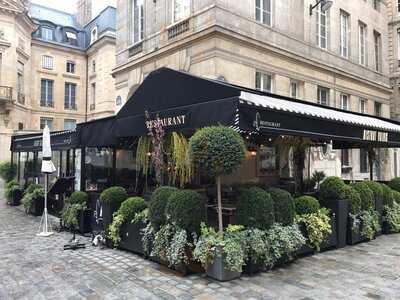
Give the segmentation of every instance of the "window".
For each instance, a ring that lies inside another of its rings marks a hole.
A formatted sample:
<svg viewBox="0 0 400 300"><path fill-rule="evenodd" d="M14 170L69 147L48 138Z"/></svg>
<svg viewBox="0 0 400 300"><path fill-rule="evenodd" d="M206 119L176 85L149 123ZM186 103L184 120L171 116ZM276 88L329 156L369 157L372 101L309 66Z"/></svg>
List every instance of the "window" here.
<svg viewBox="0 0 400 300"><path fill-rule="evenodd" d="M368 167L368 151L365 149L360 149L360 173L367 173L369 172Z"/></svg>
<svg viewBox="0 0 400 300"><path fill-rule="evenodd" d="M321 87L319 86L317 90L317 100L318 104L319 104L327 106L329 105L329 92L330 92L328 88Z"/></svg>
<svg viewBox="0 0 400 300"><path fill-rule="evenodd" d="M398 63L398 67L400 67L400 27L397 31L397 55Z"/></svg>
<svg viewBox="0 0 400 300"><path fill-rule="evenodd" d="M263 73L257 71L256 74L256 80L255 78L256 84L256 89L267 92L272 92L272 84L273 86L272 79L272 75Z"/></svg>
<svg viewBox="0 0 400 300"><path fill-rule="evenodd" d="M360 22L359 23L359 63L364 66L366 65L366 51L367 53L366 44L367 29L366 25Z"/></svg>
<svg viewBox="0 0 400 300"><path fill-rule="evenodd" d="M397 0L397 12L400 13L400 0Z"/></svg>
<svg viewBox="0 0 400 300"><path fill-rule="evenodd" d="M255 17L256 21L257 21L270 26L272 25L272 0L255 0Z"/></svg>
<svg viewBox="0 0 400 300"><path fill-rule="evenodd" d="M45 55L43 56L42 57L42 68L52 70L53 68L53 57Z"/></svg>
<svg viewBox="0 0 400 300"><path fill-rule="evenodd" d="M143 39L144 33L144 9L143 0L132 0L131 2L132 18L131 22L132 22L131 26L132 36L132 43L134 44L139 42Z"/></svg>
<svg viewBox="0 0 400 300"><path fill-rule="evenodd" d="M98 36L98 34L97 27L94 27L91 31L91 44L97 40Z"/></svg>
<svg viewBox="0 0 400 300"><path fill-rule="evenodd" d="M177 22L186 18L190 15L190 0L174 0L174 22Z"/></svg>
<svg viewBox="0 0 400 300"><path fill-rule="evenodd" d="M76 103L76 84L72 83L65 83L65 89L64 108L67 109L77 110Z"/></svg>
<svg viewBox="0 0 400 300"><path fill-rule="evenodd" d="M299 82L294 80L291 80L290 83L290 97L297 99L299 95Z"/></svg>
<svg viewBox="0 0 400 300"><path fill-rule="evenodd" d="M66 64L66 72L69 73L75 73L75 62L69 61Z"/></svg>
<svg viewBox="0 0 400 300"><path fill-rule="evenodd" d="M122 97L121 96L117 96L116 101L116 105L118 106L122 104Z"/></svg>
<svg viewBox="0 0 400 300"><path fill-rule="evenodd" d="M65 119L64 122L64 130L75 130L76 128L76 120L72 119Z"/></svg>
<svg viewBox="0 0 400 300"><path fill-rule="evenodd" d="M349 96L346 94L341 94L340 97L340 108L344 110L348 110L350 109L349 100Z"/></svg>
<svg viewBox="0 0 400 300"><path fill-rule="evenodd" d="M21 122L19 122L18 125L18 130L21 131L24 129L24 124Z"/></svg>
<svg viewBox="0 0 400 300"><path fill-rule="evenodd" d="M95 109L96 95L96 83L92 83L91 86L91 99L90 110L94 110Z"/></svg>
<svg viewBox="0 0 400 300"><path fill-rule="evenodd" d="M317 27L317 44L320 48L325 49L327 49L327 38L328 40L327 33L327 11L323 12L321 9L321 5L319 5L317 9L316 17L317 19L317 23L316 21Z"/></svg>
<svg viewBox="0 0 400 300"><path fill-rule="evenodd" d="M349 57L349 15L341 10L340 15L340 48L341 56L347 58Z"/></svg>
<svg viewBox="0 0 400 300"><path fill-rule="evenodd" d="M341 165L344 166L350 166L350 160L349 149L342 149L341 152Z"/></svg>
<svg viewBox="0 0 400 300"><path fill-rule="evenodd" d="M373 0L373 6L375 10L380 11L380 0Z"/></svg>
<svg viewBox="0 0 400 300"><path fill-rule="evenodd" d="M53 40L53 29L46 27L42 27L41 30L41 35L42 39L49 40Z"/></svg>
<svg viewBox="0 0 400 300"><path fill-rule="evenodd" d="M47 118L41 117L40 120L40 129L43 130L47 124L48 128L49 126L50 132L53 128L53 119L51 118Z"/></svg>
<svg viewBox="0 0 400 300"><path fill-rule="evenodd" d="M374 49L375 67L375 71L380 72L381 70L381 34L376 31L374 31Z"/></svg>
<svg viewBox="0 0 400 300"><path fill-rule="evenodd" d="M17 99L18 103L23 104L25 104L24 84L24 64L19 61L17 63Z"/></svg>
<svg viewBox="0 0 400 300"><path fill-rule="evenodd" d="M379 116L378 117L382 116L382 104L378 102L375 102L374 105L374 112L375 116Z"/></svg>
<svg viewBox="0 0 400 300"><path fill-rule="evenodd" d="M96 72L96 62L94 59L92 62L92 71L93 73Z"/></svg>
<svg viewBox="0 0 400 300"><path fill-rule="evenodd" d="M361 98L359 100L359 112L365 114L367 113L367 99Z"/></svg>
<svg viewBox="0 0 400 300"><path fill-rule="evenodd" d="M41 99L40 106L45 107L53 107L53 84L54 84L53 80L43 79L41 81Z"/></svg>
<svg viewBox="0 0 400 300"><path fill-rule="evenodd" d="M77 34L74 32L67 31L66 34L67 42L71 44L72 45L77 45Z"/></svg>

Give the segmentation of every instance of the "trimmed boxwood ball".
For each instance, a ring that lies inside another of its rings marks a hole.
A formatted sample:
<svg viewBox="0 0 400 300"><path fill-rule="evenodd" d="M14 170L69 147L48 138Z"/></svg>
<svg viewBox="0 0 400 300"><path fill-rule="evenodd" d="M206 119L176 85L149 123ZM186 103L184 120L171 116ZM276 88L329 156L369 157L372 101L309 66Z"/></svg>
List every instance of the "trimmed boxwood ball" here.
<svg viewBox="0 0 400 300"><path fill-rule="evenodd" d="M166 224L166 220L165 209L167 205L169 198L174 192L178 191L178 189L174 187L167 186L163 186L156 189L152 194L151 199L149 203L149 212L148 216L150 221L152 225L155 230L159 230L161 226Z"/></svg>
<svg viewBox="0 0 400 300"><path fill-rule="evenodd" d="M357 190L361 197L361 210L373 210L375 206L374 196L373 192L369 187L369 185L365 182L358 182L351 185Z"/></svg>
<svg viewBox="0 0 400 300"><path fill-rule="evenodd" d="M284 190L276 188L270 188L269 192L272 198L274 205L274 209L275 221L283 225L283 226L287 226L293 224L294 220L295 212L295 207L294 200L290 193Z"/></svg>
<svg viewBox="0 0 400 300"><path fill-rule="evenodd" d="M122 202L128 198L126 190L123 187L115 186L107 189L102 192L100 196L100 201L103 203L114 203L118 204Z"/></svg>
<svg viewBox="0 0 400 300"><path fill-rule="evenodd" d="M118 215L122 215L124 219L124 220L129 221L134 219L136 215L137 214L141 212L148 207L144 199L140 197L130 197L122 203L118 211L117 212Z"/></svg>
<svg viewBox="0 0 400 300"><path fill-rule="evenodd" d="M384 206L386 206L393 207L394 201L394 193L395 191L390 188L390 187L385 184L381 184L382 192L382 197Z"/></svg>
<svg viewBox="0 0 400 300"><path fill-rule="evenodd" d="M322 183L321 182L319 195L322 200L343 200L345 197L345 193L346 185L342 179L338 177L332 176L331 177L327 177Z"/></svg>
<svg viewBox="0 0 400 300"><path fill-rule="evenodd" d="M382 198L383 196L383 189L381 184L377 182L373 181L365 181L365 182L371 190L373 192L374 198L375 199Z"/></svg>
<svg viewBox="0 0 400 300"><path fill-rule="evenodd" d="M269 229L274 223L274 207L272 199L269 193L262 189L257 187L253 187L249 189L243 189L236 207L235 216L235 222L243 226L265 230Z"/></svg>
<svg viewBox="0 0 400 300"><path fill-rule="evenodd" d="M345 192L346 196L346 200L347 198L350 202L350 208L351 214L356 215L360 213L361 212L362 202L360 194L354 187L350 186L346 186Z"/></svg>
<svg viewBox="0 0 400 300"><path fill-rule="evenodd" d="M88 201L88 194L84 192L80 191L74 191L69 198L69 203L72 204L81 204L86 205Z"/></svg>
<svg viewBox="0 0 400 300"><path fill-rule="evenodd" d="M200 232L200 224L205 221L205 207L204 202L200 194L192 190L178 190L172 194L169 198L168 203L166 207L166 214L168 219L167 222L174 224L180 228L187 230L189 232Z"/></svg>
<svg viewBox="0 0 400 300"><path fill-rule="evenodd" d="M246 147L242 137L236 131L231 128L223 126L214 126L210 127L206 127L196 132L190 139L189 143L190 155L192 160L196 167L208 174L209 176L214 177L221 175L228 175L235 171L245 158Z"/></svg>
<svg viewBox="0 0 400 300"><path fill-rule="evenodd" d="M400 192L400 177L396 177L392 179L388 184L390 188L398 192Z"/></svg>
<svg viewBox="0 0 400 300"><path fill-rule="evenodd" d="M301 215L315 213L320 209L320 205L317 199L311 196L302 196L295 199L295 206L296 214Z"/></svg>
<svg viewBox="0 0 400 300"><path fill-rule="evenodd" d="M392 191L392 195L394 202L395 202L400 205L400 192L393 190Z"/></svg>

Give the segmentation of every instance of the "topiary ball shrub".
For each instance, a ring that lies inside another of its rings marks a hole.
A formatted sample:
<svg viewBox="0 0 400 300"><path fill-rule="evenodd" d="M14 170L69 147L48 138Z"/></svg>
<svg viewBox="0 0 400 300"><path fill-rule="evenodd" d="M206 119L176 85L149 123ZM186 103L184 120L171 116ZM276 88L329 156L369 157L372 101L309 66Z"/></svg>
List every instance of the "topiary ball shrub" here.
<svg viewBox="0 0 400 300"><path fill-rule="evenodd" d="M384 206L393 207L394 203L394 193L395 191L390 188L390 187L385 184L381 184L382 192L382 197Z"/></svg>
<svg viewBox="0 0 400 300"><path fill-rule="evenodd" d="M392 195L394 202L395 202L400 205L400 192L393 190L392 191Z"/></svg>
<svg viewBox="0 0 400 300"><path fill-rule="evenodd" d="M274 208L275 222L279 223L284 226L292 225L294 221L295 211L295 207L294 200L290 193L284 190L276 188L270 188L269 192L272 198L274 204Z"/></svg>
<svg viewBox="0 0 400 300"><path fill-rule="evenodd" d="M392 179L388 184L390 188L398 192L400 192L400 177L396 177Z"/></svg>
<svg viewBox="0 0 400 300"><path fill-rule="evenodd" d="M320 205L317 199L311 196L302 196L295 199L295 206L296 214L301 215L315 213L317 213L320 208Z"/></svg>
<svg viewBox="0 0 400 300"><path fill-rule="evenodd" d="M358 182L351 185L357 190L357 191L360 195L361 199L361 210L372 210L375 208L375 204L373 191L369 188L369 185L365 182Z"/></svg>
<svg viewBox="0 0 400 300"><path fill-rule="evenodd" d="M165 209L167 205L169 198L173 193L178 191L176 187L163 186L158 188L152 193L151 198L149 204L149 210L148 217L153 227L157 232L160 228L160 227L166 224L166 218Z"/></svg>
<svg viewBox="0 0 400 300"><path fill-rule="evenodd" d="M122 215L125 221L130 221L134 219L136 215L137 214L143 211L143 210L147 208L147 205L144 199L140 197L130 197L122 203L118 211L117 210L117 215Z"/></svg>
<svg viewBox="0 0 400 300"><path fill-rule="evenodd" d="M373 181L365 181L365 182L373 193L374 197L374 199L378 199L383 197L383 189L381 184L377 182Z"/></svg>
<svg viewBox="0 0 400 300"><path fill-rule="evenodd" d="M100 196L100 201L104 204L108 204L112 203L119 204L126 200L128 196L126 191L123 187L115 186L107 189L102 192Z"/></svg>
<svg viewBox="0 0 400 300"><path fill-rule="evenodd" d="M72 204L78 204L85 205L89 202L88 201L89 198L87 193L80 191L74 191L69 198L69 203Z"/></svg>
<svg viewBox="0 0 400 300"><path fill-rule="evenodd" d="M343 180L338 177L337 177L331 176L333 177L328 177L321 183L320 188L319 197L320 195L321 200L343 200L345 197L345 193L346 185Z"/></svg>
<svg viewBox="0 0 400 300"><path fill-rule="evenodd" d="M210 127L206 127L196 132L190 139L189 143L190 155L195 167L203 171L211 177L215 177L221 175L228 175L235 171L245 158L246 147L242 137L236 131L231 128L223 126L212 126Z"/></svg>
<svg viewBox="0 0 400 300"><path fill-rule="evenodd" d="M166 207L166 214L169 222L177 226L190 232L200 232L200 224L205 221L205 204L200 194L194 191L190 190L178 190L172 194L169 198L168 203Z"/></svg>
<svg viewBox="0 0 400 300"><path fill-rule="evenodd" d="M255 187L248 189L243 189L240 195L239 201L236 206L235 217L235 223L241 225L252 228L256 228L264 230L268 230L272 226L274 222L274 205L271 196L265 190Z"/></svg>
<svg viewBox="0 0 400 300"><path fill-rule="evenodd" d="M17 169L15 164L13 164L10 162L1 162L0 165L0 177L6 182L13 180L17 173Z"/></svg>
<svg viewBox="0 0 400 300"><path fill-rule="evenodd" d="M350 201L350 210L351 214L356 215L358 215L361 211L362 206L362 202L360 194L354 187L350 186L346 186L345 192L346 198L347 199Z"/></svg>

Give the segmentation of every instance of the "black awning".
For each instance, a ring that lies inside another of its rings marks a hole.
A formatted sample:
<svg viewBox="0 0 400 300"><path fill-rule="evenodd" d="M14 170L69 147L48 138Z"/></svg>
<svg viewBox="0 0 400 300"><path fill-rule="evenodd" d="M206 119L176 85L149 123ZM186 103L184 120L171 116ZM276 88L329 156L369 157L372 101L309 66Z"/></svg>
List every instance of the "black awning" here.
<svg viewBox="0 0 400 300"><path fill-rule="evenodd" d="M17 152L42 151L42 133L36 133L38 134L16 135L12 137L11 146L11 151ZM79 139L76 131L61 131L57 132L51 132L51 144L52 150L66 150L77 147L79 143Z"/></svg>
<svg viewBox="0 0 400 300"><path fill-rule="evenodd" d="M116 123L115 117L109 117L78 124L77 127L77 131L79 134L80 146L85 147L110 147L116 145L116 138L115 127Z"/></svg>

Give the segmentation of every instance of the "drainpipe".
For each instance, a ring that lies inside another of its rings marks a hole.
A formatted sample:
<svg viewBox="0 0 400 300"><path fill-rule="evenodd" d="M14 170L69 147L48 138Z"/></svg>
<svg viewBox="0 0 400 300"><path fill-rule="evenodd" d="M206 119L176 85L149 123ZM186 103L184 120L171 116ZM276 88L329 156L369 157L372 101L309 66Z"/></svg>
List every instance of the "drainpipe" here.
<svg viewBox="0 0 400 300"><path fill-rule="evenodd" d="M89 74L88 69L89 67L89 63L88 59L89 57L86 53L86 85L86 89L85 94L86 92L85 101L85 122L87 122L88 118L88 93L89 85L88 87L89 81Z"/></svg>

